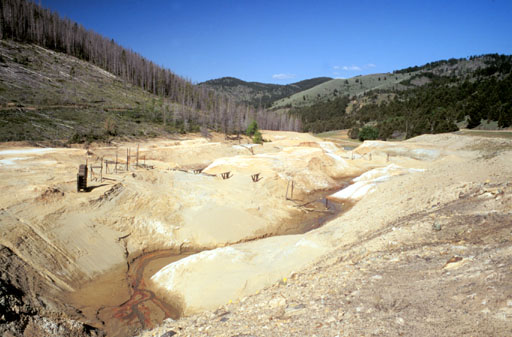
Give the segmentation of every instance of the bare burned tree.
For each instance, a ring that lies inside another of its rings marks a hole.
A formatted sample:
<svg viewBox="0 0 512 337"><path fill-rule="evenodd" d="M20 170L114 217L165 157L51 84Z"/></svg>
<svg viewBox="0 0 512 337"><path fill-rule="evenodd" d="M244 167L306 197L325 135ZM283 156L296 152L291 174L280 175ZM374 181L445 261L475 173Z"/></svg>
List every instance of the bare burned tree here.
<svg viewBox="0 0 512 337"><path fill-rule="evenodd" d="M239 133L242 126L246 127L249 121L256 120L262 129L296 129L300 125L295 118L287 114L278 114L261 109L256 110L243 104L236 104L231 98L192 84L191 82L167 69L161 67L146 59L134 51L124 48L115 42L68 19L60 18L58 14L35 3L25 0L0 0L0 38L35 44L85 60L155 95L162 97L161 116L163 124L168 123L166 100L181 104L180 111L174 110L173 119L180 118L187 132L191 125L207 127L228 133ZM201 114L208 114L208 118L202 118Z"/></svg>

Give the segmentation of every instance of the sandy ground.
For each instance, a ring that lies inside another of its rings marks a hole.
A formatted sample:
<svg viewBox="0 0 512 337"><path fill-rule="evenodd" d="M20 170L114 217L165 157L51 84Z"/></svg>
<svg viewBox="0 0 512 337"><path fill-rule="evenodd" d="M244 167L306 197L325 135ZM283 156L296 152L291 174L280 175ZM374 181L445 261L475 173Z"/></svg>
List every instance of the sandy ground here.
<svg viewBox="0 0 512 337"><path fill-rule="evenodd" d="M510 256L511 187L507 182L512 173L510 140L450 135L424 136L398 143L367 142L353 151L345 151L305 133L265 132L264 137L272 142L253 146L246 141L226 141L217 134L210 141L199 137L72 149L44 149L8 144L0 145L0 178L4 191L0 198L0 243L27 267L29 279L21 289L43 302L48 311L59 312L118 336L134 334L133 328L121 328L125 319L146 329L158 323L144 311L162 310L159 316L188 315L143 335L161 335L169 330L182 335L369 335L431 335L429 326L436 326L436 335L463 335L472 330L477 335L506 335L510 330ZM341 188L344 178L359 176L348 189L329 196L355 206L324 226L304 234L274 236L291 231L305 215L322 211L307 204L315 193ZM101 158L115 161L116 153L120 163L116 174L111 163L103 181L92 179L89 193L76 193L77 166L86 161L98 166ZM131 165L139 145L139 162L147 166L125 170L126 149L130 147ZM140 268L152 253L157 260L150 262L147 272ZM175 303L175 315L165 314L169 302ZM139 306L138 298L145 297L154 302ZM199 252L172 263L179 254ZM293 180L295 196L285 195ZM464 308L468 297L480 300ZM261 179L254 183L250 176L258 172ZM412 300L420 291L425 301ZM222 179L221 174L229 172L229 179ZM442 302L451 293L449 305ZM165 261L160 252L172 256Z"/></svg>
<svg viewBox="0 0 512 337"><path fill-rule="evenodd" d="M512 151L512 143L507 140L495 140L447 135L421 137L401 143L367 143L355 151L359 154L390 155L394 164L423 169L412 174L402 174L380 182L349 211L321 228L303 235L301 239L322 243L325 250L307 267L297 265L295 269L286 269L280 274L269 267L268 273L276 276L273 283L255 295L238 298L214 309L175 321L168 320L164 325L141 336L226 336L358 336L362 335L417 336L503 336L512 334L511 234L512 226Z"/></svg>
<svg viewBox="0 0 512 337"><path fill-rule="evenodd" d="M121 305L134 294L127 283L130 265L136 258L149 252L164 250L175 255L226 246L282 233L296 232L297 219L306 219L305 213L315 211L310 206L303 206L315 192L341 187L343 178L365 171L367 163L348 165L340 155L348 156L330 143L322 142L308 134L269 132L264 135L270 141L262 145L249 144L247 139L227 141L218 134L209 140L195 136L173 140L154 140L146 142L82 148L32 148L22 144L1 144L0 149L0 178L4 192L0 197L0 243L30 268L31 283L38 284L38 289L24 289L35 297L44 296L48 308L69 313L72 317L101 328L104 324L103 308ZM108 169L104 166L101 181L98 167L94 168L94 175L88 177L88 193L76 193L76 174L81 163L97 166L109 160ZM293 180L294 192L286 197L287 189ZM127 149L130 155L128 172L126 168ZM229 179L220 178L223 172L229 172ZM259 173L256 183L250 176ZM137 148L140 167L134 167L137 160ZM118 160L117 170L113 161ZM7 275L8 280L16 275Z"/></svg>

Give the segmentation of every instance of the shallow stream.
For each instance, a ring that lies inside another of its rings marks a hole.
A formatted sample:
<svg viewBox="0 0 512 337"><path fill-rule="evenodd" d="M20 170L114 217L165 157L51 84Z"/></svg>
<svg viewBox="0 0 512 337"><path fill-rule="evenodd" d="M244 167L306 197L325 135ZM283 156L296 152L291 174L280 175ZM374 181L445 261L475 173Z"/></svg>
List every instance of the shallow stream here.
<svg viewBox="0 0 512 337"><path fill-rule="evenodd" d="M176 319L180 317L181 311L179 303L170 303L154 294L147 286L151 277L163 267L179 260L192 254L178 254L174 251L168 250L159 250L140 255L128 263L112 270L81 286L79 290L65 295L65 301L80 309L88 324L104 330L108 336L130 336L143 329L153 328L167 318ZM285 224L279 235L301 234L317 228L348 210L353 205L345 204L325 199L329 195L341 189L337 188L318 192L308 195L307 200L292 200L298 208L297 215ZM350 183L346 180L340 184L344 187Z"/></svg>

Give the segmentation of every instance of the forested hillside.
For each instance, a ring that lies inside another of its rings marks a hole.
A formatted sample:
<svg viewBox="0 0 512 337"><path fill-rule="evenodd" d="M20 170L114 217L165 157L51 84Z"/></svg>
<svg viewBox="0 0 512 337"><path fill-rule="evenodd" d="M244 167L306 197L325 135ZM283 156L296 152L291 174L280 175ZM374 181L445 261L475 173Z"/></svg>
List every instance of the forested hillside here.
<svg viewBox="0 0 512 337"><path fill-rule="evenodd" d="M512 125L511 56L494 54L437 61L388 73L359 76L348 79L315 78L287 85L281 85L247 82L227 77L195 85L169 70L156 65L133 51L122 47L113 41L32 2L24 0L2 0L0 7L0 140L43 140L66 139L70 141L103 140L121 136L148 136L171 133L216 130L227 134L243 132L254 119L262 129L297 130L316 132L352 128L351 136L357 137L364 126L364 136L382 138L408 138L419 134L452 131L460 126L475 127L508 127ZM265 109L272 104L272 110Z"/></svg>
<svg viewBox="0 0 512 337"><path fill-rule="evenodd" d="M218 79L210 80L199 84L199 85L230 96L236 101L248 104L256 108L261 107L265 108L270 106L276 101L283 98L319 85L332 79L328 77L320 77L309 79L286 85L271 84L256 82L248 82L232 77L224 77Z"/></svg>
<svg viewBox="0 0 512 337"><path fill-rule="evenodd" d="M275 114L237 102L233 98L193 84L169 70L158 66L131 50L124 48L108 38L100 35L68 19L61 19L58 14L29 1L21 0L1 0L0 5L0 40L34 45L85 61L110 73L117 79L141 89L152 95L148 101L138 102L142 105L147 105L156 100L162 103L153 105L157 111L154 116L161 116L151 122L185 132L208 128L229 133L240 132L253 120L257 120L260 127L268 129L292 129L300 128L300 123L286 114ZM28 105L37 110L41 108L31 93L33 89L17 82L16 73L11 67L22 68L25 74L36 79L42 76L38 73L43 70L31 56L24 56L22 52L24 48L20 45L20 55L6 51L11 47L7 42L0 57L6 77L2 76L2 93L0 101L5 109L9 105ZM52 101L52 105L77 105L69 100L72 95L62 96L57 87L49 85L44 95ZM44 139L48 136L29 126L38 123L35 116L30 125L25 124L22 133L18 133L13 139L20 140L29 138ZM104 101L101 93L96 94L86 98L87 103ZM13 122L2 114L2 125ZM126 109L133 111L138 109L138 105L130 104ZM16 120L23 120L24 111L21 107L20 116ZM170 111L166 111L169 106L173 106L172 117ZM124 105L121 101L113 105ZM56 72L55 77L63 76ZM67 74L72 74L71 68ZM42 104L45 109L48 104Z"/></svg>
<svg viewBox="0 0 512 337"><path fill-rule="evenodd" d="M304 131L320 132L339 129L354 128L352 135L357 137L359 129L365 126L373 131L369 133L381 139L396 138L407 138L426 133L437 133L458 130L458 124L472 128L477 127L483 123L493 123L499 128L512 126L512 80L511 76L512 56L492 54L460 59L455 59L433 62L420 67L417 66L397 71L391 76L407 74L407 78L398 83L398 86L368 90L359 95L343 96L319 102L309 106L292 108L291 113L302 118Z"/></svg>

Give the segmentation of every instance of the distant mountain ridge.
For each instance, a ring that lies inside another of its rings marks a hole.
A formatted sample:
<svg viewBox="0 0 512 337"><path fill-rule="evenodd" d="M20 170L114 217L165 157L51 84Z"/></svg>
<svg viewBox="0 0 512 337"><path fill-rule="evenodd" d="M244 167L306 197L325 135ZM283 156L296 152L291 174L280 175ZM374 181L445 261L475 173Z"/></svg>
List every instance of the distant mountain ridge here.
<svg viewBox="0 0 512 337"><path fill-rule="evenodd" d="M198 85L232 97L239 102L249 104L255 107L268 107L277 100L311 88L333 79L329 77L318 77L305 80L285 85L273 84L257 82L248 82L232 77L221 77L223 78L214 79L200 83Z"/></svg>
<svg viewBox="0 0 512 337"><path fill-rule="evenodd" d="M362 96L371 91L399 91L425 85L431 82L433 76L462 78L480 69L486 68L492 54L457 59L453 58L446 60L430 62L421 66L413 66L391 72L360 75L345 79L325 77L317 77L286 85L244 81L233 77L224 77L203 82L198 85L232 97L236 101L258 107L274 109L286 109L294 107L305 107L320 103L327 102L342 96Z"/></svg>

